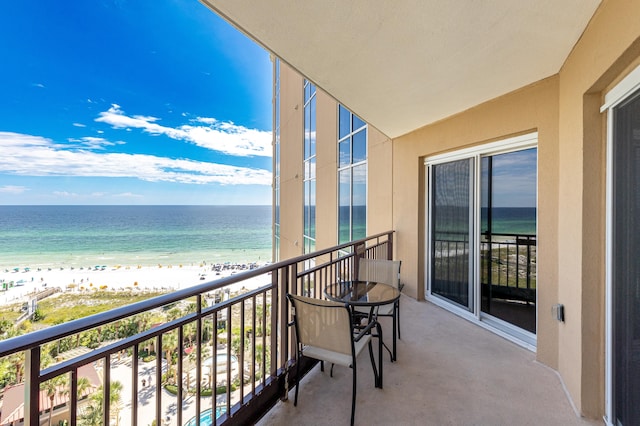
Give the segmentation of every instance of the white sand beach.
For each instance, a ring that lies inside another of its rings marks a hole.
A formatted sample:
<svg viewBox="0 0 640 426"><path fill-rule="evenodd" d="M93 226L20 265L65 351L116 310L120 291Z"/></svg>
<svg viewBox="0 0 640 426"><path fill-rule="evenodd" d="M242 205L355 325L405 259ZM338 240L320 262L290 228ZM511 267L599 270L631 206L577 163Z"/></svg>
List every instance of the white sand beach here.
<svg viewBox="0 0 640 426"><path fill-rule="evenodd" d="M58 288L64 292L116 291L123 289L146 291L172 291L215 280L248 269L250 265L259 266L255 264L219 264L198 263L186 265L159 265L154 266L128 265L98 265L88 268L73 268L68 267L44 268L0 269L0 304L9 304L27 301L30 295L51 288ZM254 278L245 282L233 285L232 292L243 288L255 288L268 282L267 276Z"/></svg>

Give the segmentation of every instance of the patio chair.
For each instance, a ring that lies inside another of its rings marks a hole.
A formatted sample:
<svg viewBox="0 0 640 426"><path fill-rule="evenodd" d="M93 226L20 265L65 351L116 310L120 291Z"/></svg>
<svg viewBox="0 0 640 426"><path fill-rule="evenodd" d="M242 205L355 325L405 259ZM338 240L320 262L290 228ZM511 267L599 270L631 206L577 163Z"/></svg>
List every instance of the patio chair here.
<svg viewBox="0 0 640 426"><path fill-rule="evenodd" d="M357 382L356 375L356 358L367 345L368 347L374 374L376 387L382 388L382 343L380 326L377 322L373 321L355 335L349 306L339 302L328 301L288 294L286 294L292 305L293 321L289 324L295 326L297 352L296 357L296 385L294 406L297 406L300 375L300 360L302 356L318 359L324 372L324 361L331 362L331 377L333 372L333 365L338 364L352 369L353 377L351 425L354 424ZM373 336L371 331L375 326L379 339L378 357L380 369L376 368L371 340Z"/></svg>
<svg viewBox="0 0 640 426"><path fill-rule="evenodd" d="M395 261L383 259L378 259L360 258L358 266L358 281L369 281L383 283L397 288L401 291L403 286L400 282L400 273L401 261ZM379 306L374 313L375 317L384 316L392 317L393 321L393 331L392 350L390 352L392 362L396 360L396 338L401 339L400 328L400 302L399 298L396 302L385 305ZM357 312L369 314L369 310L362 308L356 308Z"/></svg>

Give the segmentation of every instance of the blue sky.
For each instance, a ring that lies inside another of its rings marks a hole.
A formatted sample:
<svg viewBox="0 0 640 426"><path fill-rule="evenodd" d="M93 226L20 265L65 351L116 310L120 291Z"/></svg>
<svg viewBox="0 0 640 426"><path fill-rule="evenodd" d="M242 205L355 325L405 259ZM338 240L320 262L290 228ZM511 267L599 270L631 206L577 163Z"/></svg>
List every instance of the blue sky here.
<svg viewBox="0 0 640 426"><path fill-rule="evenodd" d="M272 71L268 53L196 0L76 0L57 2L41 0L20 0L0 3L0 204L271 204L271 97Z"/></svg>

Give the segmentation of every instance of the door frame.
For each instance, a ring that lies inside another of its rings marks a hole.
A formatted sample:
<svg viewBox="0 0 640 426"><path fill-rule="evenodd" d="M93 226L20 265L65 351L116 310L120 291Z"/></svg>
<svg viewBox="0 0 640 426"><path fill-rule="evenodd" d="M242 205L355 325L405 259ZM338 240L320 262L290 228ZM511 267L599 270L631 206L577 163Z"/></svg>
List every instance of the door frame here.
<svg viewBox="0 0 640 426"><path fill-rule="evenodd" d="M600 109L601 113L607 112L606 148L605 207L606 224L605 229L605 341L605 415L604 420L607 425L612 425L613 407L613 270L612 266L613 256L613 140L614 117L613 109L627 99L640 88L640 64L608 92L605 95L604 103Z"/></svg>
<svg viewBox="0 0 640 426"><path fill-rule="evenodd" d="M425 171L425 235L425 273L424 277L425 299L492 332L529 350L535 352L537 344L537 335L522 329L498 318L489 316L481 311L480 264L477 255L480 251L480 240L478 232L481 220L480 214L481 172L480 161L482 157L518 151L538 147L538 132L533 132L480 145L426 157L424 161ZM473 281L472 285L473 297L473 310L469 311L431 292L431 260L432 250L431 245L432 223L431 218L432 193L430 185L431 166L463 159L473 159L471 195L473 200L472 207L472 231L473 237L470 247L472 254L473 273L469 276ZM536 303L536 322L538 318L538 304ZM536 289L536 302L538 298L538 293Z"/></svg>

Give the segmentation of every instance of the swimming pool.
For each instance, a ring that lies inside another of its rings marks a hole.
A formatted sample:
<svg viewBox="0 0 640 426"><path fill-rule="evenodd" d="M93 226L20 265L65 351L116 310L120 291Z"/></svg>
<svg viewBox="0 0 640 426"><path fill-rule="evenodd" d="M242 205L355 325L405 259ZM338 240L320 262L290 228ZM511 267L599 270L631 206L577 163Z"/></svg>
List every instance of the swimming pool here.
<svg viewBox="0 0 640 426"><path fill-rule="evenodd" d="M212 412L211 408L204 411L200 414L200 426L208 426L213 424L213 420L211 416ZM226 406L216 407L216 419L226 412ZM195 416L188 421L184 426L196 426L196 418Z"/></svg>

